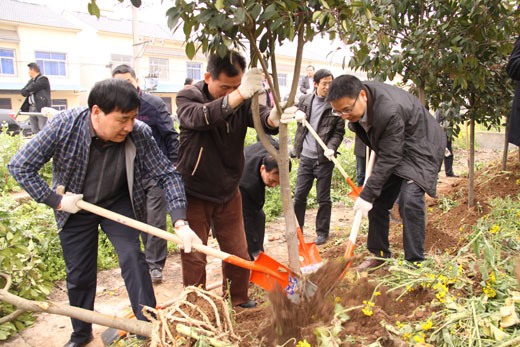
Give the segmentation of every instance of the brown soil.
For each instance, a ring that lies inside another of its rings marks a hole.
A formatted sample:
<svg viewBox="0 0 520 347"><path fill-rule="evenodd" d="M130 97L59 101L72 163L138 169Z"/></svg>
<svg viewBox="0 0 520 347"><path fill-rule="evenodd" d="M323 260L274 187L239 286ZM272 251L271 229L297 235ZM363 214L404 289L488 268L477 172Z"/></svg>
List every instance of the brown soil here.
<svg viewBox="0 0 520 347"><path fill-rule="evenodd" d="M341 205L334 205L331 227L331 239L325 246L319 246L321 256L326 264L310 278L319 288L315 296L298 304L290 303L283 294L266 292L251 284L250 296L260 304L254 309L235 309L235 332L241 336L240 346L278 345L293 346L305 339L313 346L317 345L316 328L325 327L331 329L333 324L341 324L340 337L344 346L368 345L378 340L385 346L401 346L404 342L389 333L384 324L395 326L397 321L421 321L435 310L430 304L434 295L426 290L417 289L397 299L398 292L389 292L383 287L377 287L379 295L373 296L379 277L387 273L388 269L382 268L372 273L357 274L352 268L343 281L338 284L336 280L346 264L335 260L344 254L345 239L349 233L352 219L351 209ZM469 227L489 211L488 199L493 197L516 196L519 191L520 167L516 150L511 157L506 171L501 173L498 162L491 163L476 173L475 194L476 207L468 208L467 197L468 177L452 178L440 174L437 199L427 198L428 217L425 250L429 256L441 253L455 253L470 231ZM0 345L21 346L59 346L67 342L70 332L70 323L68 318L39 314L35 325L16 337ZM128 308L128 300L118 269L99 273L96 311L122 316ZM163 283L155 286L158 304L179 296L181 289L180 261L177 253L168 257ZM283 220L279 219L268 225L266 232L266 253L283 263L287 263L285 240L283 234ZM391 224L390 241L394 257L402 252L402 228L397 214ZM208 284L220 280L220 262L208 259ZM63 283L58 283L51 297L54 301L67 302ZM99 336L105 327L94 326L95 340L87 346L102 346ZM372 316L367 316L362 310L366 306L364 302L373 301ZM459 152L455 170L460 174L465 166ZM367 252L358 250L352 267L357 265ZM366 233L360 232L357 242L358 247L366 242ZM312 241L314 237L311 225L304 233L308 241ZM309 210L305 220L314 221L316 210ZM344 309L348 319L333 310L339 305ZM453 207L443 209L449 202ZM498 157L495 153L487 157Z"/></svg>

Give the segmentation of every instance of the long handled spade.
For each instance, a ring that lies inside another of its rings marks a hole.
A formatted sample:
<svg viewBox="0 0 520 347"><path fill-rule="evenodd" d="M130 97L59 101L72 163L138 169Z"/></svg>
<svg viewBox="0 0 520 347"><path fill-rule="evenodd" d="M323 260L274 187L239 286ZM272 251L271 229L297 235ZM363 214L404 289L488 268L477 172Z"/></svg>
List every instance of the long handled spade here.
<svg viewBox="0 0 520 347"><path fill-rule="evenodd" d="M350 258L354 256L355 243L362 219L362 213L359 209L355 215L350 235L349 237L344 255L345 258ZM371 174L372 170L374 166L375 158L375 152L372 150L366 173L366 180ZM340 276L340 280L344 277L353 262L349 261L346 266L341 275Z"/></svg>
<svg viewBox="0 0 520 347"><path fill-rule="evenodd" d="M318 288L315 284L292 273L290 269L262 252L254 262L242 259L234 255L199 244L193 244L192 248L197 251L220 259L234 265L251 270L250 281L258 285L268 291L274 291L278 285L283 290L291 301L296 302L300 300L299 291L306 297L312 297ZM176 243L182 246L182 241L178 236L147 224L122 215L81 200L75 204L82 209L136 229L150 234Z"/></svg>
<svg viewBox="0 0 520 347"><path fill-rule="evenodd" d="M332 161L344 177L349 185L351 186L352 190L348 195L350 197L354 200L358 197L363 187L357 187L345 171L339 162L336 157L332 157ZM302 123L308 130L323 149L324 150L328 149L327 145L323 141L312 127L309 122L303 118Z"/></svg>
<svg viewBox="0 0 520 347"><path fill-rule="evenodd" d="M297 234L299 242L299 248L298 246L299 254L299 261L301 273L308 274L315 272L324 264L322 260L317 247L314 242L310 243L306 243L300 226L297 226Z"/></svg>

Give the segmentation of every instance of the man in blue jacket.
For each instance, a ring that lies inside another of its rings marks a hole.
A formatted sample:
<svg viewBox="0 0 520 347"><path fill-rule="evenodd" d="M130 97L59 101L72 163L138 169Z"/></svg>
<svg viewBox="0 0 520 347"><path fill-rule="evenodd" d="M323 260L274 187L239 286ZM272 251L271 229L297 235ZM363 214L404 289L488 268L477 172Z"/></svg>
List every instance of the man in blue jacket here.
<svg viewBox="0 0 520 347"><path fill-rule="evenodd" d="M88 107L79 107L60 113L53 117L43 129L17 152L8 165L9 172L35 201L49 205L54 209L67 273L67 286L70 305L93 310L96 290L98 235L99 225L106 234L117 252L121 269L134 314L141 320L147 320L142 313L143 305L155 307L156 303L153 288L144 255L140 248L139 232L127 226L79 209L75 203L81 199L131 218L143 219L145 212L145 191L142 180L147 175L156 181L165 192L168 209L174 223L180 226L174 230L183 242L184 252L190 252L192 243L202 242L187 225L182 225L186 217L186 199L180 175L159 148L153 138L149 127L136 119L140 102L137 90L128 82L118 79L110 79L96 83L88 98ZM65 347L78 347L87 345L93 338L91 324L72 318L73 332ZM37 174L42 166L52 158L53 162L52 188ZM58 185L63 185L68 193L62 196L54 192Z"/></svg>
<svg viewBox="0 0 520 347"><path fill-rule="evenodd" d="M137 119L144 122L151 127L153 136L159 147L168 158L173 165L176 165L178 158L178 150L179 144L177 131L173 128L173 121L162 99L155 95L145 93L139 88L138 79L133 68L124 64L115 68L112 72L112 77L126 80L132 84L138 91L141 103ZM167 214L166 202L163 191L151 177L145 177L143 180L146 196L146 213L147 211L146 223L166 231L166 212ZM145 249L146 260L149 266L152 280L155 284L162 281L162 271L164 267L167 255L167 241L152 235L145 233L140 233Z"/></svg>

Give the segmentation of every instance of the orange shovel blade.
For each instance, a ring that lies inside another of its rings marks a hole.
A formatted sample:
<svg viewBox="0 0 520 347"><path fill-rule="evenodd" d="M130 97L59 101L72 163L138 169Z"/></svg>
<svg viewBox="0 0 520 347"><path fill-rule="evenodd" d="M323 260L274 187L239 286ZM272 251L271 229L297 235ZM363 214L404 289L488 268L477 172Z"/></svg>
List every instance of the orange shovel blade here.
<svg viewBox="0 0 520 347"><path fill-rule="evenodd" d="M289 268L278 262L261 251L254 263L232 255L225 259L224 261L241 267L250 269L251 271L250 281L269 291L275 290L277 285L288 295L293 295L299 288L298 280L291 272Z"/></svg>
<svg viewBox="0 0 520 347"><path fill-rule="evenodd" d="M300 227L297 227L297 231L299 242L299 259L300 269L302 273L307 274L312 273L318 270L323 264L319 251L315 243L305 243L302 232Z"/></svg>
<svg viewBox="0 0 520 347"><path fill-rule="evenodd" d="M347 258L353 257L354 254L355 244L353 243L349 240L347 240L347 246L345 252L344 257ZM344 277L346 274L352 263L352 261L349 261L346 265L346 266L341 275L340 274L340 279Z"/></svg>

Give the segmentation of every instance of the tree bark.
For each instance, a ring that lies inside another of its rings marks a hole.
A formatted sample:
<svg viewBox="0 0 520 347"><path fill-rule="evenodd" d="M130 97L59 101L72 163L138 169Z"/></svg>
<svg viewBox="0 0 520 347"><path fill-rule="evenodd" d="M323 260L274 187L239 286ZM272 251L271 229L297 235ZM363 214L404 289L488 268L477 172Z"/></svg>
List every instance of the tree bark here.
<svg viewBox="0 0 520 347"><path fill-rule="evenodd" d="M504 171L506 170L507 159L508 153L508 137L510 129L509 126L509 116L510 115L506 116L505 136L504 143L503 154L501 166L501 170Z"/></svg>
<svg viewBox="0 0 520 347"><path fill-rule="evenodd" d="M469 146L469 161L468 166L469 170L468 195L468 207L474 207L474 178L475 166L474 168L475 160L474 162L475 156L475 120L472 112L470 118L470 123Z"/></svg>

